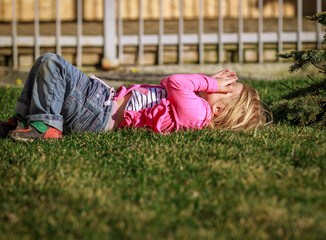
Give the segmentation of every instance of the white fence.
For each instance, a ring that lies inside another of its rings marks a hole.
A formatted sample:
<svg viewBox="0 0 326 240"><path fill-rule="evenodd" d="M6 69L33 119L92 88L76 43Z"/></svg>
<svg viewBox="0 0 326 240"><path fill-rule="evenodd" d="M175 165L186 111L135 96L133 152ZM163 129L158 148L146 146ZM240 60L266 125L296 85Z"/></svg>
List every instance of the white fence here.
<svg viewBox="0 0 326 240"><path fill-rule="evenodd" d="M296 31L288 32L283 32L283 18L282 14L283 0L278 0L278 17L277 21L278 27L276 32L263 32L263 8L264 0L258 0L259 15L257 20L258 22L258 27L256 32L243 32L243 1L239 0L238 5L236 10L239 12L238 21L238 31L233 33L227 33L223 32L223 28L224 20L222 14L222 7L226 0L216 0L218 3L218 28L216 33L204 33L203 4L203 0L198 0L198 34L184 34L184 17L183 8L184 0L179 0L179 18L176 25L178 29L178 33L174 34L164 34L164 17L163 19L164 0L159 0L159 16L158 23L159 25L157 34L144 34L143 4L143 0L139 0L139 18L138 22L139 26L138 34L134 35L124 35L123 22L121 11L122 0L103 0L104 11L103 28L103 34L98 36L87 36L83 35L83 18L82 8L83 0L77 0L77 32L76 36L61 35L60 6L60 0L56 0L56 32L51 36L41 36L39 29L39 0L34 0L35 13L34 20L34 36L17 36L16 6L16 0L12 0L12 32L11 36L0 36L0 47L11 47L14 68L18 66L18 47L22 46L33 47L35 58L39 56L41 47L56 47L56 53L61 54L63 47L76 47L77 57L77 67L82 67L82 47L90 46L93 47L102 47L104 60L113 65L123 62L123 46L138 46L138 64L142 65L144 62L144 46L149 45L154 45L158 47L158 64L164 64L163 53L164 47L168 45L174 45L178 46L178 63L182 64L184 57L184 45L189 44L194 45L198 45L198 58L200 64L204 63L204 48L205 44L216 44L218 47L218 61L222 62L224 58L224 53L223 49L226 44L237 44L238 58L239 62L243 62L244 58L243 53L244 43L257 44L258 50L258 62L263 62L263 51L264 43L273 43L278 45L277 53L283 52L283 43L295 43L298 50L302 50L302 44L308 42L317 44L317 48L321 48L322 44L322 30L320 25L316 26L316 31L302 31L302 22L303 0L297 0L297 22ZM316 12L322 11L322 0L305 0L308 1L316 1ZM116 15L116 6L118 10Z"/></svg>

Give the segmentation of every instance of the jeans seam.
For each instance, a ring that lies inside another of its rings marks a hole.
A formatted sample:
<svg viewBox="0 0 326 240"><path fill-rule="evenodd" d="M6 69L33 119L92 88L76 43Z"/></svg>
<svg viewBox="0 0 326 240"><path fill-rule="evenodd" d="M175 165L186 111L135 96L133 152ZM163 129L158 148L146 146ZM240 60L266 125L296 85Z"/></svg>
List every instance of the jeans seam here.
<svg viewBox="0 0 326 240"><path fill-rule="evenodd" d="M56 82L52 85L54 86L49 89L51 89L51 93L48 95L52 97L50 98L46 107L47 107L47 111L50 112L51 107L53 100L55 96L54 91L55 88L58 89L57 86L58 82L61 82L59 81L54 81ZM54 79L58 80L59 70L57 66L55 71L56 75L54 77Z"/></svg>
<svg viewBox="0 0 326 240"><path fill-rule="evenodd" d="M102 109L92 124L89 130L91 132L93 132L95 128L100 120L101 119L102 119L104 115Z"/></svg>
<svg viewBox="0 0 326 240"><path fill-rule="evenodd" d="M94 100L97 96L98 95L100 94L101 90L101 85L97 83L99 82L96 82L96 88L94 92L94 95L90 98L94 103L95 101Z"/></svg>

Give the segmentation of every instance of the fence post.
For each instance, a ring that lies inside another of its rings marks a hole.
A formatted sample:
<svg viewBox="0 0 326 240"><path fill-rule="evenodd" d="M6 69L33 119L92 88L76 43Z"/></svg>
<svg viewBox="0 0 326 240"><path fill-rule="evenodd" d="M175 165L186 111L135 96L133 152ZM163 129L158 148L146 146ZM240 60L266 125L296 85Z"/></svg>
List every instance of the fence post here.
<svg viewBox="0 0 326 240"><path fill-rule="evenodd" d="M184 29L183 8L183 0L179 0L179 24L178 41L178 62L179 64L183 64L183 35Z"/></svg>
<svg viewBox="0 0 326 240"><path fill-rule="evenodd" d="M122 6L121 1L118 1L118 50L118 58L120 63L124 62L123 61L123 47L124 45L122 41L123 31L123 25L122 10Z"/></svg>
<svg viewBox="0 0 326 240"><path fill-rule="evenodd" d="M116 25L115 18L116 20L115 11L115 0L104 0L104 24L103 22L104 30L104 56L102 60L102 67L106 69L109 69L113 67L117 67L118 63L118 60L116 56Z"/></svg>
<svg viewBox="0 0 326 240"><path fill-rule="evenodd" d="M258 61L259 63L263 63L264 59L264 49L262 36L263 32L263 0L258 0L258 7L259 11L258 22Z"/></svg>
<svg viewBox="0 0 326 240"><path fill-rule="evenodd" d="M203 64L204 62L204 47L203 38L204 28L203 11L203 0L199 0L199 27L198 32L199 32L198 36L199 48L199 64Z"/></svg>
<svg viewBox="0 0 326 240"><path fill-rule="evenodd" d="M303 8L302 4L302 0L297 0L297 50L300 51L302 50L302 12Z"/></svg>
<svg viewBox="0 0 326 240"><path fill-rule="evenodd" d="M60 10L60 0L56 0L56 53L59 55L63 54L61 52L61 20L60 15L61 17Z"/></svg>
<svg viewBox="0 0 326 240"><path fill-rule="evenodd" d="M143 36L144 34L144 27L143 10L143 0L139 0L139 17L138 21L139 25L138 38L138 63L139 65L143 65L144 55Z"/></svg>
<svg viewBox="0 0 326 240"><path fill-rule="evenodd" d="M224 58L223 40L223 7L223 0L219 0L218 11L218 30L218 62L221 63L223 62Z"/></svg>
<svg viewBox="0 0 326 240"><path fill-rule="evenodd" d="M164 63L163 54L164 54L163 49L163 44L164 26L164 14L163 16L164 5L163 0L160 0L159 5L160 10L159 11L159 36L158 53L158 64L161 65Z"/></svg>
<svg viewBox="0 0 326 240"><path fill-rule="evenodd" d="M82 11L83 0L78 0L77 3L77 62L77 67L80 68L82 67L82 38L83 32L82 34L83 20L83 9Z"/></svg>
<svg viewBox="0 0 326 240"><path fill-rule="evenodd" d="M18 55L17 38L17 27L16 10L16 0L12 0L12 47L13 63L13 67L16 68L18 67Z"/></svg>
<svg viewBox="0 0 326 240"><path fill-rule="evenodd" d="M238 22L238 60L241 64L242 63L244 59L243 48L243 11L242 0L239 0L238 3L238 12L239 17Z"/></svg>
<svg viewBox="0 0 326 240"><path fill-rule="evenodd" d="M283 51L283 36L282 38L283 32L283 0L278 0L278 32L278 54L281 54ZM279 60L280 62L280 58L278 58Z"/></svg>
<svg viewBox="0 0 326 240"><path fill-rule="evenodd" d="M38 0L34 0L34 58L35 60L39 57L40 53L40 48L39 37L40 39L39 32L39 11Z"/></svg>

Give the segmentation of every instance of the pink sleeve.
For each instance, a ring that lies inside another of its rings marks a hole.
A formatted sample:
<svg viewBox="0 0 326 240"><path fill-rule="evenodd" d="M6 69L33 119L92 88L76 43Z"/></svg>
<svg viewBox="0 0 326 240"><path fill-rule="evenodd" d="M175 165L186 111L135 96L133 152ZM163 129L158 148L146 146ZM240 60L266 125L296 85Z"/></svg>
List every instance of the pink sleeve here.
<svg viewBox="0 0 326 240"><path fill-rule="evenodd" d="M208 103L203 99L196 95L196 92L200 91L209 92L216 92L218 87L216 79L206 76L202 74L176 74L165 78L161 82L161 84L165 85L172 108L173 114L176 121L178 123L185 127L197 128L201 128L210 120L212 116L211 109Z"/></svg>
<svg viewBox="0 0 326 240"><path fill-rule="evenodd" d="M160 85L164 85L165 86L168 84L174 88L176 89L183 90L189 90L192 92L202 91L207 92L217 92L218 87L217 84L217 80L214 78L207 76L203 74L173 74L175 75L168 76L162 79Z"/></svg>
<svg viewBox="0 0 326 240"><path fill-rule="evenodd" d="M161 80L160 85L161 85L165 86L167 81L168 80L170 76L166 76L168 77L165 77Z"/></svg>

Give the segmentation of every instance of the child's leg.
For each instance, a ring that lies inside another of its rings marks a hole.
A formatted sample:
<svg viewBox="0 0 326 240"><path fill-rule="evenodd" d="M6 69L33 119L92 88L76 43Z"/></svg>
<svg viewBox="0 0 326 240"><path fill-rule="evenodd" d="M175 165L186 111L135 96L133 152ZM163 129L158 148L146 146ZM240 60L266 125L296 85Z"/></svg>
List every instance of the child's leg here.
<svg viewBox="0 0 326 240"><path fill-rule="evenodd" d="M25 128L27 124L27 120L25 116L29 115L30 111L31 99L32 91L36 74L38 71L42 63L47 56L46 54L41 56L36 60L36 61L30 71L23 89L19 98L18 101L15 111L17 114L13 117L11 118L7 121L0 121L0 137L3 138L7 137L7 136L9 132L10 131L15 129L20 130Z"/></svg>
<svg viewBox="0 0 326 240"><path fill-rule="evenodd" d="M16 106L15 111L19 114L25 116L31 122L39 121L60 131L66 130L89 131L101 131L108 119L105 117L108 107L103 104L109 93L106 87L99 82L95 82L75 67L70 63L60 56L50 53L41 56L35 63L29 75L24 88Z"/></svg>
<svg viewBox="0 0 326 240"><path fill-rule="evenodd" d="M25 116L29 115L30 112L31 98L33 92L33 88L35 80L38 76L37 76L41 67L43 63L51 54L43 54L36 60L28 75L23 89L18 100L15 110L15 112L25 117Z"/></svg>
<svg viewBox="0 0 326 240"><path fill-rule="evenodd" d="M74 72L70 73L69 69L67 69L60 56L51 53L47 53L38 58L35 63L30 72L22 92L18 100L15 110L15 112L25 117L30 121L40 121L61 131L62 131L62 124L63 120L60 114L64 97L68 76L75 74ZM82 74L78 74L74 77L78 78Z"/></svg>

